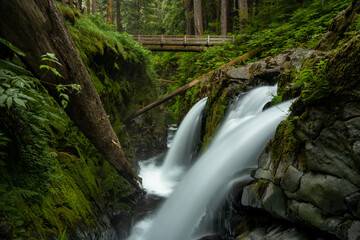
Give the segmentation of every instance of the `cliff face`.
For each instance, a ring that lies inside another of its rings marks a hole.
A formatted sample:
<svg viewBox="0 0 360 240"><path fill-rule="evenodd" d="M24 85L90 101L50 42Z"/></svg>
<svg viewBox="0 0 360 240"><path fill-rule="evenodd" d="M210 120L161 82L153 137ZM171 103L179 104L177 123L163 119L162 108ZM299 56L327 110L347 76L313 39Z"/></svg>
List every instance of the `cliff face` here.
<svg viewBox="0 0 360 240"><path fill-rule="evenodd" d="M241 200L242 205L265 210L277 218L282 219L295 225L300 225L326 232L341 239L358 239L360 235L360 162L359 154L360 138L360 110L359 73L360 37L358 32L350 39L333 53L327 56L329 60L326 69L327 93L319 98L306 99L305 90L293 105L291 116L279 125L275 137L269 144L259 160L259 169L252 175L256 180L245 188ZM354 1L352 7L347 10L345 16L354 19L354 12L358 11L359 1ZM238 239L250 239L258 229L251 229L240 235ZM335 43L334 37L329 32L322 40L329 36ZM261 236L268 237L272 234L264 231ZM312 236L303 236L298 239L308 239ZM349 18L342 18L345 22L349 22ZM344 26L344 22L338 22L334 22ZM330 29L338 29L333 24ZM339 32L334 34L339 36Z"/></svg>
<svg viewBox="0 0 360 240"><path fill-rule="evenodd" d="M202 86L199 97L208 96L207 115L204 140L205 145L214 133L225 112L226 108L232 97L255 86L278 82L279 90L275 101L288 99L298 96L292 107L292 112L288 119L279 125L274 138L267 146L259 159L259 168L251 174L255 180L243 189L241 196L236 202L241 205L241 212L229 217L228 221L232 227L231 234L239 239L314 239L318 238L335 239L359 239L360 234L360 100L360 35L357 22L360 5L360 1L354 0L352 6L337 16L331 25L328 32L320 41L317 48L323 50L329 50L337 46L336 50L325 52L305 50L291 50L272 58L268 58L242 67L232 68L216 74Z"/></svg>

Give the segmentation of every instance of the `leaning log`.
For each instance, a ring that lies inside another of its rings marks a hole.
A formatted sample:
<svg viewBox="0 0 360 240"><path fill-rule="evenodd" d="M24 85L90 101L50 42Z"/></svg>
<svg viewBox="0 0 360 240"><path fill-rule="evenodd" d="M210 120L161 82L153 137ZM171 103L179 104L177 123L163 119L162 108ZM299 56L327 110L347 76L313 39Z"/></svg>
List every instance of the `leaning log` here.
<svg viewBox="0 0 360 240"><path fill-rule="evenodd" d="M179 88L165 96L155 101L128 116L124 121L127 122L132 119L140 115L161 104L186 91L196 85L200 83L204 80L211 76L216 71L228 68L246 60L252 58L258 54L261 50L261 48L257 48L259 49L256 49L246 53L239 57L225 64L220 67L201 76L197 78L191 82Z"/></svg>
<svg viewBox="0 0 360 240"><path fill-rule="evenodd" d="M112 127L98 95L89 76L72 39L67 29L63 16L54 0L34 0L30 1L18 0L0 0L1 5L0 12L0 36L20 48L26 55L23 59L24 63L28 66L35 76L40 77L45 81L55 85L60 84L79 84L82 89L80 94L68 92L70 99L69 103L65 110L72 120L118 172L137 189L142 190L137 182L137 176L124 154L117 136ZM40 56L46 53L54 53L62 64L63 66L56 69L64 76L64 79L58 78L50 74L44 74L44 70L39 70L40 62ZM53 85L44 85L52 96L59 102L59 94L56 90Z"/></svg>

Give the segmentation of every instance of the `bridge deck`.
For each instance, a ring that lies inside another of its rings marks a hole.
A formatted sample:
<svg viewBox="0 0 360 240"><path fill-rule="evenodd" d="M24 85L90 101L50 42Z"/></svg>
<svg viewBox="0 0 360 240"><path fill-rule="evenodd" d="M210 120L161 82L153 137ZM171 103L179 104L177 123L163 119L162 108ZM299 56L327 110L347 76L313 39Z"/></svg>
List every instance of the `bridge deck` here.
<svg viewBox="0 0 360 240"><path fill-rule="evenodd" d="M173 46L210 46L223 43L231 43L234 41L234 37L232 36L205 35L196 36L194 35L133 35L133 39L144 45L158 45L165 46L163 45Z"/></svg>

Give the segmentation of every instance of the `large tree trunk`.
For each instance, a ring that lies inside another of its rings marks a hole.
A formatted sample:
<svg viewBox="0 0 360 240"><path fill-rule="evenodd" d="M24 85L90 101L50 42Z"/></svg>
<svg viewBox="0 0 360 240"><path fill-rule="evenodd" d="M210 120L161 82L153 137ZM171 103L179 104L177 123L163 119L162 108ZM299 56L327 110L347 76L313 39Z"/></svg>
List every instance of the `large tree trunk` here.
<svg viewBox="0 0 360 240"><path fill-rule="evenodd" d="M246 28L246 24L248 17L248 4L247 0L238 0L238 4L240 17L240 33L243 33L244 31L245 26Z"/></svg>
<svg viewBox="0 0 360 240"><path fill-rule="evenodd" d="M82 0L77 0L76 5L78 10L80 11L82 7Z"/></svg>
<svg viewBox="0 0 360 240"><path fill-rule="evenodd" d="M194 21L195 31L195 35L203 35L203 25L202 8L202 1L200 0L194 0Z"/></svg>
<svg viewBox="0 0 360 240"><path fill-rule="evenodd" d="M116 17L117 29L119 32L123 30L122 26L121 17L121 10L120 8L121 0L117 0L116 3Z"/></svg>
<svg viewBox="0 0 360 240"><path fill-rule="evenodd" d="M228 15L229 9L228 11L229 5L229 1L227 0L221 0L221 34L223 35L227 35L228 23Z"/></svg>
<svg viewBox="0 0 360 240"><path fill-rule="evenodd" d="M74 1L73 0L69 0L69 5L72 9Z"/></svg>
<svg viewBox="0 0 360 240"><path fill-rule="evenodd" d="M35 75L39 77L43 76L42 80L55 84L79 84L82 88L81 93L74 93L68 92L70 99L69 103L65 110L73 121L119 173L124 177L135 187L140 190L140 188L137 183L137 176L125 156L120 145L118 138L113 130L108 117L103 107L100 99L95 89L66 26L64 19L54 0L34 0L30 1L18 0L0 0L1 4L0 15L0 37L6 39L26 53L26 56L22 59ZM56 69L64 76L63 80L48 73L44 75L44 70L39 70L40 62L40 56L47 52L55 54L63 66ZM59 101L58 96L59 94L53 86L45 84L45 86L53 97Z"/></svg>
<svg viewBox="0 0 360 240"><path fill-rule="evenodd" d="M87 14L90 14L91 12L91 4L90 0L87 0L86 2Z"/></svg>
<svg viewBox="0 0 360 240"><path fill-rule="evenodd" d="M95 15L96 13L96 0L92 0L92 14Z"/></svg>
<svg viewBox="0 0 360 240"><path fill-rule="evenodd" d="M194 17L193 6L193 2L190 0L188 0L186 7L186 19L187 35L193 35L194 33Z"/></svg>
<svg viewBox="0 0 360 240"><path fill-rule="evenodd" d="M112 2L111 0L107 0L107 23L110 24L112 23Z"/></svg>

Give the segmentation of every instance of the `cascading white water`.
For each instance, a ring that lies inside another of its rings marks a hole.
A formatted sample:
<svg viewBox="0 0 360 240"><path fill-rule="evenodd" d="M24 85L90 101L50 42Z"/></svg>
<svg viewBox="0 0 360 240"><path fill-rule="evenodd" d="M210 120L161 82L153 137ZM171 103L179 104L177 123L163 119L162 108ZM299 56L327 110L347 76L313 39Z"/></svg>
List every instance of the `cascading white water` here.
<svg viewBox="0 0 360 240"><path fill-rule="evenodd" d="M206 102L207 98L204 98L194 105L183 120L178 129L171 143L171 146L167 153L163 164L159 167L156 161L156 157L139 163L141 169L139 174L143 181L143 185L148 193L155 194L161 196L168 196L179 181L180 176L184 173L185 169L189 167L191 162L195 156L198 143L200 140L202 115L205 109Z"/></svg>
<svg viewBox="0 0 360 240"><path fill-rule="evenodd" d="M236 172L242 169L254 166L260 153L266 144L272 137L278 124L284 119L291 104L290 101L281 104L262 112L263 107L272 97L276 90L276 87L261 87L254 90L239 98L239 102L232 106L230 111L214 139L205 153L198 159L194 165L183 178L175 190L165 202L149 225L151 225L145 232L135 238L129 239L160 240L188 240L196 238L193 234L201 219L204 215L208 206L217 207L213 202L218 202L225 197L226 191L220 191L227 182L231 181L231 177ZM178 144L185 144L184 141Z"/></svg>

